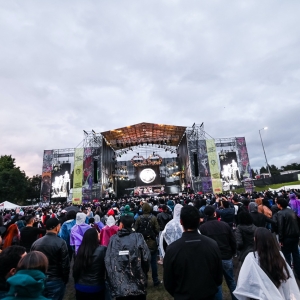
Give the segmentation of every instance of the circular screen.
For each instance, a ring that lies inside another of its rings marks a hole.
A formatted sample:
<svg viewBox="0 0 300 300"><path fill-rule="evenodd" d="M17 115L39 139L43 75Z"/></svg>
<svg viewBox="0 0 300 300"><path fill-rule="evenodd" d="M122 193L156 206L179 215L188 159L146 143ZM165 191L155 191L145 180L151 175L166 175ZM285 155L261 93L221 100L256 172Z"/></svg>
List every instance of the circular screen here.
<svg viewBox="0 0 300 300"><path fill-rule="evenodd" d="M148 168L144 169L140 174L140 178L143 182L147 184L152 183L155 179L156 178L156 174L152 169Z"/></svg>

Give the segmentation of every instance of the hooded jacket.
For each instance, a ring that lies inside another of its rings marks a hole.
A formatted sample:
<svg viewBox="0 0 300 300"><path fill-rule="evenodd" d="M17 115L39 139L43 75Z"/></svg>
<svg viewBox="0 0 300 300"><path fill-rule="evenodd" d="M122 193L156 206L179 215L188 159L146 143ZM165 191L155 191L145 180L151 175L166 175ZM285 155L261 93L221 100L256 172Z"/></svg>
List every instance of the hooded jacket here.
<svg viewBox="0 0 300 300"><path fill-rule="evenodd" d="M156 236L160 233L159 232L160 228L156 217L152 215L151 214L152 209L150 205L148 203L144 203L142 207L143 215L138 217L135 223L135 230L138 231L138 230L141 225L141 218L147 218L151 215L150 223L153 231ZM150 251L155 251L158 249L156 240L151 239L147 239L146 241L148 248L149 246Z"/></svg>
<svg viewBox="0 0 300 300"><path fill-rule="evenodd" d="M10 277L7 281L10 285L10 289L7 295L8 296L3 299L7 300L18 299L23 299L23 300L27 299L44 300L48 299L41 295L44 289L44 280L47 276L39 270L19 270L14 276Z"/></svg>
<svg viewBox="0 0 300 300"><path fill-rule="evenodd" d="M254 245L254 233L257 227L253 224L251 225L238 225L237 229L236 230L236 234L237 250L241 251L240 252L239 255L239 259L242 263L249 252L253 251Z"/></svg>
<svg viewBox="0 0 300 300"><path fill-rule="evenodd" d="M113 297L119 297L134 296L146 294L146 275L149 269L150 259L151 255L149 250L142 235L131 230L123 228L111 237L106 253L105 262L110 290Z"/></svg>

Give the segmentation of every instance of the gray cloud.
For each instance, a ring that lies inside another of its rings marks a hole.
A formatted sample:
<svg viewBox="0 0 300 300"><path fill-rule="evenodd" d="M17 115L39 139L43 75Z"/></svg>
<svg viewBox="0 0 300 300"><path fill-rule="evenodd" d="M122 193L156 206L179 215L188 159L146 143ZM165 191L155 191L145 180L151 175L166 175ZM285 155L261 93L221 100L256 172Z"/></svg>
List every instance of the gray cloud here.
<svg viewBox="0 0 300 300"><path fill-rule="evenodd" d="M276 1L242 1L238 2L208 1L204 3L197 1L97 1L85 1L53 1L49 2L31 1L0 1L0 36L1 44L0 67L0 97L1 101L0 122L0 154L12 154L29 176L41 172L42 150L75 147L83 137L82 130L92 129L102 131L142 122L188 125L204 122L206 131L213 137L246 136L251 165L256 169L265 164L258 131L266 125L270 128L262 133L269 163L280 166L299 159L299 124L300 32L298 12L300 8L299 1L280 2Z"/></svg>

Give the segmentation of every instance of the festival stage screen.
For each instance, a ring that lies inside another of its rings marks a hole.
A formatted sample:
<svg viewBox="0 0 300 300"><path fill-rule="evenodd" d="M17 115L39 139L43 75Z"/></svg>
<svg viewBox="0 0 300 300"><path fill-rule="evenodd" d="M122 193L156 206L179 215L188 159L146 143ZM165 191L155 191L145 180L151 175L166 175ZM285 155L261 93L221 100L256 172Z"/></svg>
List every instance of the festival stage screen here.
<svg viewBox="0 0 300 300"><path fill-rule="evenodd" d="M71 164L69 163L63 163L58 170L53 170L51 179L52 183L51 194L51 198L68 197L70 188L70 176Z"/></svg>
<svg viewBox="0 0 300 300"><path fill-rule="evenodd" d="M147 186L152 185L150 186L157 185L161 185L160 178L159 166L145 166L147 167L143 167L137 168L136 181L136 186Z"/></svg>
<svg viewBox="0 0 300 300"><path fill-rule="evenodd" d="M237 162L237 156L236 152L222 152L224 153L219 153L219 157L221 170L221 175L223 183L223 185L240 185L240 177L239 170Z"/></svg>

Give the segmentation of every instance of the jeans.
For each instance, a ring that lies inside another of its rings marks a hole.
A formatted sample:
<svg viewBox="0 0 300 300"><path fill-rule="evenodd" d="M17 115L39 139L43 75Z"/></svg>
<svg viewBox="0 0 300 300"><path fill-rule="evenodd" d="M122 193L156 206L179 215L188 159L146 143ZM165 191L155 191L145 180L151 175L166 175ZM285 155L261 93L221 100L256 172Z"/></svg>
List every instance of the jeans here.
<svg viewBox="0 0 300 300"><path fill-rule="evenodd" d="M46 280L45 285L44 296L47 298L54 300L62 300L64 296L66 286L64 282L61 280Z"/></svg>
<svg viewBox="0 0 300 300"><path fill-rule="evenodd" d="M297 275L298 279L300 279L300 258L298 248L299 238L297 237L293 238L285 238L283 241L281 250L288 264L291 266L291 256L292 254L293 261L293 265L294 271Z"/></svg>
<svg viewBox="0 0 300 300"><path fill-rule="evenodd" d="M234 278L233 269L233 264L232 259L228 260L222 260L223 274L224 277L227 285L230 291L231 296L232 300L237 300L237 299L233 294L233 292L236 288L236 283ZM223 299L222 292L222 285L220 285L216 294L214 300L221 300Z"/></svg>
<svg viewBox="0 0 300 300"><path fill-rule="evenodd" d="M153 283L157 283L159 281L158 277L157 262L157 251L151 251L151 260L150 265L151 263L151 268Z"/></svg>

